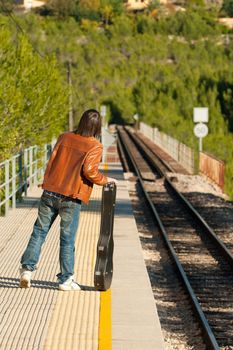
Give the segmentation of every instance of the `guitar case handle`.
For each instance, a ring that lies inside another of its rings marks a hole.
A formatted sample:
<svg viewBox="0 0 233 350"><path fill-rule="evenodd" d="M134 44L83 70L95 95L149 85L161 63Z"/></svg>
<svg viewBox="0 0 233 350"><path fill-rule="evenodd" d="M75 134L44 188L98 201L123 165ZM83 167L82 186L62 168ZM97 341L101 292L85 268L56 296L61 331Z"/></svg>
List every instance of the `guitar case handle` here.
<svg viewBox="0 0 233 350"><path fill-rule="evenodd" d="M115 207L116 191L116 187L115 183L109 183L103 186L102 195L101 214L101 218L100 233L97 245L97 252L95 268L94 275L94 284L96 289L101 291L105 291L110 288L113 272L113 252L114 248L113 233L114 211Z"/></svg>

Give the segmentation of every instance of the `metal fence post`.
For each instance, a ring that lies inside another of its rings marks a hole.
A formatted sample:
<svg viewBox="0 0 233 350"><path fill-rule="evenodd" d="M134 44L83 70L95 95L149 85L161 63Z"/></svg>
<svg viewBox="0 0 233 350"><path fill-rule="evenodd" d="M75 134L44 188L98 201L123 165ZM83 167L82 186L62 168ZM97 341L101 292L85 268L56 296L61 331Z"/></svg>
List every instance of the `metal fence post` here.
<svg viewBox="0 0 233 350"><path fill-rule="evenodd" d="M23 184L25 196L27 195L27 173L28 157L28 153L27 149L25 150L24 151L24 184Z"/></svg>
<svg viewBox="0 0 233 350"><path fill-rule="evenodd" d="M5 163L5 201L6 199L5 206L5 215L7 215L9 210L9 160L6 160Z"/></svg>
<svg viewBox="0 0 233 350"><path fill-rule="evenodd" d="M22 196L23 186L23 154L21 150L18 160L19 174L19 190L20 188L19 192L20 200Z"/></svg>
<svg viewBox="0 0 233 350"><path fill-rule="evenodd" d="M34 153L35 157L35 167L34 172L35 176L34 174L34 179L33 183L36 185L38 182L38 146L35 146L35 155Z"/></svg>
<svg viewBox="0 0 233 350"><path fill-rule="evenodd" d="M15 155L12 159L12 208L15 208L16 206L16 157Z"/></svg>
<svg viewBox="0 0 233 350"><path fill-rule="evenodd" d="M31 187L32 183L33 179L32 180L33 172L33 147L30 147L29 150L29 184Z"/></svg>

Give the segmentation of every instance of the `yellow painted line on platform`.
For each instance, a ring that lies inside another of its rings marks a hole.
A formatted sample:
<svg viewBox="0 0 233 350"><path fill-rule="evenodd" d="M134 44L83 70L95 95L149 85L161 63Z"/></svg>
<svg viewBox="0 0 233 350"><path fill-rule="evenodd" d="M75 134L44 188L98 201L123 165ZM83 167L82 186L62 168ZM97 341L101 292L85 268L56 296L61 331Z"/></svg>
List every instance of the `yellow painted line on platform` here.
<svg viewBox="0 0 233 350"><path fill-rule="evenodd" d="M112 341L111 310L111 290L108 290L108 291L100 293L100 313L99 334L99 345L98 349L101 350L111 350L112 348Z"/></svg>
<svg viewBox="0 0 233 350"><path fill-rule="evenodd" d="M108 291L102 292L100 294L100 311L99 332L99 345L98 349L101 350L111 350L112 348L112 319L111 310L111 290L109 289ZM104 162L104 170L108 172L108 164Z"/></svg>

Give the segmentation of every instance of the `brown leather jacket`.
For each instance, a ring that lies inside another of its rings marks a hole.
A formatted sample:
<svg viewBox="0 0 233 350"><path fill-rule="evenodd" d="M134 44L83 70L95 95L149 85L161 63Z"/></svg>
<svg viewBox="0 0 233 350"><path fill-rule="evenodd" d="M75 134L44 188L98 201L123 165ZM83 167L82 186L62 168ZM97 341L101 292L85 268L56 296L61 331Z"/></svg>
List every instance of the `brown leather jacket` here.
<svg viewBox="0 0 233 350"><path fill-rule="evenodd" d="M107 184L107 177L99 172L98 167L101 159L103 146L98 140L93 137L84 137L72 132L68 132L61 135L60 136L55 146L48 163L45 173L42 188L46 190L58 193L70 197L79 199L87 204L91 195L93 184L102 185Z"/></svg>

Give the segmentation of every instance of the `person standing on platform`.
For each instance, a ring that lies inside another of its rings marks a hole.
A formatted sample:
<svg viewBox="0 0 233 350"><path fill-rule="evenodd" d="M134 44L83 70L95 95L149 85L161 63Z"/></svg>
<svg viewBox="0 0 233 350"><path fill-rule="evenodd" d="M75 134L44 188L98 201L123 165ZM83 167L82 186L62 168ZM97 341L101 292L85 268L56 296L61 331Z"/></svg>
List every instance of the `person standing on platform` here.
<svg viewBox="0 0 233 350"><path fill-rule="evenodd" d="M88 203L94 183L102 186L109 182L118 182L114 179L110 178L99 172L98 168L101 160L103 145L96 139L100 136L101 130L101 117L98 111L90 109L83 113L78 126L76 130L72 132L66 132L60 135L51 155L46 169L42 186L44 190L40 200L37 219L34 225L32 233L26 249L21 259L20 278L20 282L19 286L22 288L29 288L32 274L35 269L40 257L41 249L47 234L58 214L61 218L60 227L60 251L59 255L60 271L57 276L59 284L59 289L64 291L81 289L78 283L74 281L75 240L78 226L81 202Z"/></svg>

